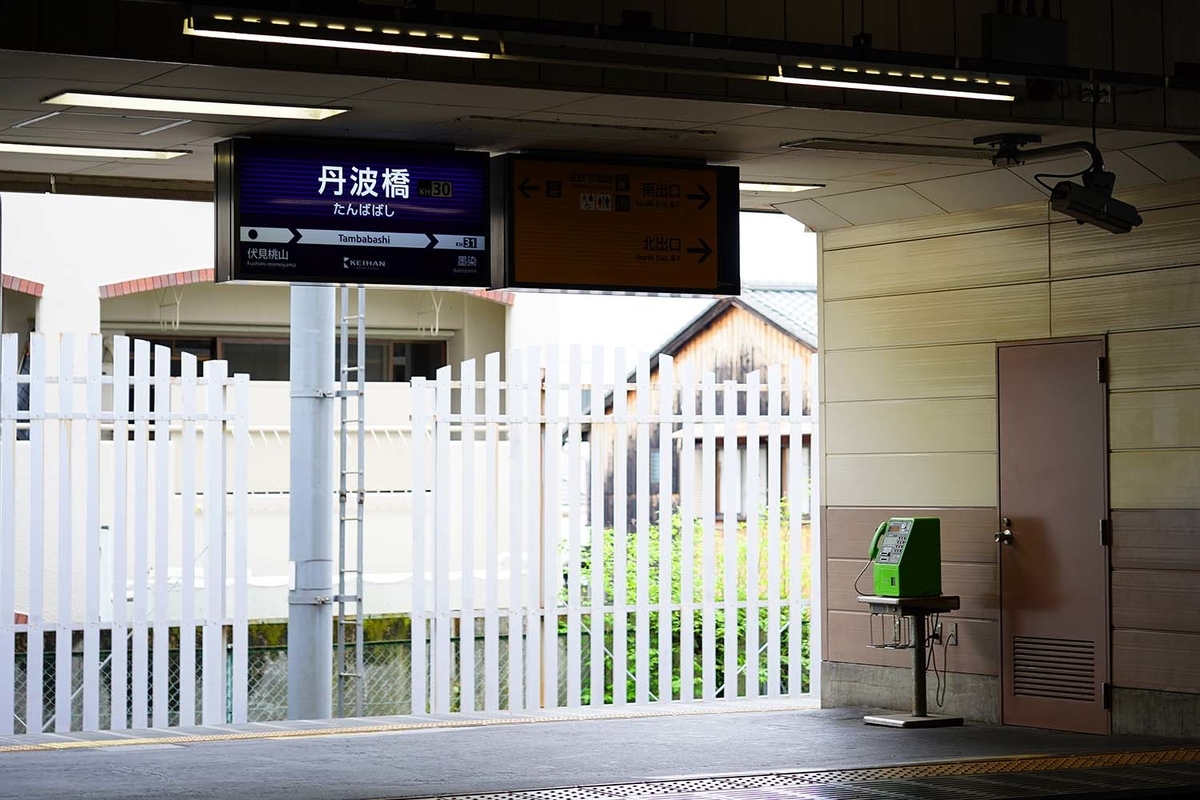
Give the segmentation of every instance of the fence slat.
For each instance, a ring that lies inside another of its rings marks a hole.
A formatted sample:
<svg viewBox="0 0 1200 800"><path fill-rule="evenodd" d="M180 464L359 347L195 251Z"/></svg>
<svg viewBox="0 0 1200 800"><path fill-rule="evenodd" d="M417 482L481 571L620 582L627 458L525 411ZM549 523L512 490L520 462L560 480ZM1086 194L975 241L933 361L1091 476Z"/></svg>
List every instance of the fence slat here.
<svg viewBox="0 0 1200 800"><path fill-rule="evenodd" d="M58 433L59 455L59 475L58 554L55 677L55 732L63 733L71 731L72 703L72 670L73 630L72 595L74 575L73 565L74 489L72 462L72 439L74 427L69 418L74 412L74 371L75 337L68 333L61 336L59 391L59 407L60 421Z"/></svg>
<svg viewBox="0 0 1200 800"><path fill-rule="evenodd" d="M613 632L612 658L613 664L612 686L614 704L619 706L627 704L629 670L627 649L628 601L628 562L627 551L629 514L627 499L629 495L628 468L628 382L625 351L619 348L615 351L614 366L613 416L616 422L613 438L613 513L614 529L612 590L614 611L612 628Z"/></svg>
<svg viewBox="0 0 1200 800"><path fill-rule="evenodd" d="M561 394L559 354L556 346L549 346L545 353L545 379L544 386L545 408L542 497L543 531L541 558L542 640L542 704L545 709L559 707L559 665L558 660L559 596L558 588L561 581L560 547L561 543L561 494L559 478L559 458L562 442L562 426L558 420Z"/></svg>
<svg viewBox="0 0 1200 800"><path fill-rule="evenodd" d="M695 677L694 672L695 644L694 631L695 619L693 604L696 598L694 582L695 556L694 552L696 507L695 465L696 427L691 419L696 411L696 397L695 368L691 362L685 362L682 367L680 395L680 410L683 417L680 459L680 506L681 526L679 598L682 606L680 629L680 700L695 700Z"/></svg>
<svg viewBox="0 0 1200 800"><path fill-rule="evenodd" d="M761 393L760 388L760 373L755 371L746 375L746 427L745 464L746 484L744 494L746 529L746 545L745 676L746 697L755 697L759 696L760 636L759 611L760 590L759 573L760 547L760 509L759 430Z"/></svg>
<svg viewBox="0 0 1200 800"><path fill-rule="evenodd" d="M226 363L208 360L204 365L207 399L206 405L207 419L204 437L206 472L205 496L206 502L206 564L204 574L204 587L206 606L203 634L203 691L202 720L205 725L226 723L226 699L224 621L225 577L225 453L224 430Z"/></svg>
<svg viewBox="0 0 1200 800"><path fill-rule="evenodd" d="M649 572L650 548L650 466L651 434L649 420L651 406L648 355L643 353L639 357L636 370L636 466L635 593L636 610L635 617L635 700L639 703L648 702L650 677L649 660L650 619Z"/></svg>
<svg viewBox="0 0 1200 800"><path fill-rule="evenodd" d="M702 569L702 698L709 701L715 697L715 659L716 651L715 628L716 606L715 574L716 570L715 524L715 513L717 496L715 426L709 422L703 423L702 463ZM702 379L702 415L707 421L716 416L716 398L715 375L711 372L704 372Z"/></svg>
<svg viewBox="0 0 1200 800"><path fill-rule="evenodd" d="M767 501L768 572L767 587L768 598L771 602L768 608L767 695L774 698L780 696L781 662L781 632L779 603L781 584L781 550L780 546L781 524L781 438L779 422L782 410L781 395L781 365L773 364L768 369L768 418L774 421L769 426L767 449L767 474L768 478Z"/></svg>
<svg viewBox="0 0 1200 800"><path fill-rule="evenodd" d="M473 421L476 410L476 363L472 358L461 365L460 406L463 420L461 440L462 446L462 541L461 570L462 580L459 635L460 712L472 712L476 709L475 686L475 636L474 555L476 544L476 535L474 502L478 485L475 474L476 426Z"/></svg>
<svg viewBox="0 0 1200 800"><path fill-rule="evenodd" d="M26 731L36 733L43 732L44 672L44 632L46 628L44 609L45 537L45 463L46 365L45 338L39 334L30 334L30 351L30 537L29 544L30 588L26 667L27 672L26 713Z"/></svg>
<svg viewBox="0 0 1200 800"><path fill-rule="evenodd" d="M85 533L85 581L82 724L83 731L99 730L99 673L100 669L99 646L100 624L99 620L100 566L99 532L100 528L99 480L100 474L100 417L102 409L101 379L103 364L102 337L93 334L88 340L87 387L86 459L84 469L87 490Z"/></svg>
<svg viewBox="0 0 1200 800"><path fill-rule="evenodd" d="M675 405L674 364L672 357L660 354L658 366L659 410L661 421L658 428L659 475L657 491L659 502L657 525L659 530L657 623L658 627L658 677L657 698L661 701L673 700L673 677L674 673L672 592L673 574L674 521L673 506L673 421Z"/></svg>
<svg viewBox="0 0 1200 800"><path fill-rule="evenodd" d="M788 579L788 694L793 697L802 693L802 639L803 631L801 597L801 580L803 551L802 542L802 514L808 495L801 483L803 451L803 441L800 424L804 406L804 373L802 361L794 360L789 367L788 395L790 428L788 453L789 467L788 494L789 502L788 543L789 574ZM816 664L819 671L819 662L811 662Z"/></svg>
<svg viewBox="0 0 1200 800"><path fill-rule="evenodd" d="M822 631L823 621L820 607L813 604L813 598L822 598L822 584L821 513L820 491L821 483L821 417L818 393L819 381L819 356L813 355L809 365L805 394L807 398L811 423L810 456L808 465L809 487L805 505L810 517L809 543L807 551L810 567L810 583L806 600L810 611L810 620L808 626L810 675L807 692L816 697L821 697Z"/></svg>
<svg viewBox="0 0 1200 800"><path fill-rule="evenodd" d="M451 404L452 382L451 367L447 366L437 370L435 388L436 406L434 467L435 481L433 493L434 505L434 585L435 599L433 625L434 637L434 651L432 672L434 688L433 697L433 713L448 713L450 709L450 687L454 667L451 656L450 546L452 494L450 460Z"/></svg>
<svg viewBox="0 0 1200 800"><path fill-rule="evenodd" d="M484 668L485 674L484 711L495 712L499 710L499 614L498 571L500 523L498 516L498 452L500 405L500 353L490 353L485 358L485 512L484 529L486 540L484 637Z"/></svg>
<svg viewBox="0 0 1200 800"><path fill-rule="evenodd" d="M240 724L247 721L248 705L248 530L247 485L248 481L250 384L248 375L240 374L234 378L234 429L233 522L234 560L233 568L234 588L232 687L233 723Z"/></svg>
<svg viewBox="0 0 1200 800"><path fill-rule="evenodd" d="M427 713L426 649L427 635L426 577L427 502L428 446L426 441L431 420L427 408L427 380L415 377L412 381L412 450L414 483L413 494L412 545L413 582L412 599L410 674L411 692L411 714L420 715Z"/></svg>
<svg viewBox="0 0 1200 800"><path fill-rule="evenodd" d="M589 682L590 706L604 705L606 684L605 655L606 631L604 606L606 605L604 532L605 528L605 485L606 465L604 444L610 428L605 423L605 349L596 345L593 349L590 401L590 425L588 445L591 505L590 512L590 562L589 589L591 605L589 620L590 677Z"/></svg>
<svg viewBox="0 0 1200 800"><path fill-rule="evenodd" d="M181 357L181 396L184 418L182 430L181 512L182 545L181 550L181 611L180 638L179 717L181 725L194 725L196 721L196 619L195 598L196 576L196 458L197 428L196 422L197 402L197 359L192 353L182 352Z"/></svg>
<svg viewBox="0 0 1200 800"><path fill-rule="evenodd" d="M115 731L124 729L129 726L128 649L130 630L127 617L128 580L127 575L128 507L129 502L127 473L128 467L130 364L130 340L123 336L113 336L113 407L114 411L113 456L114 489L113 494L113 526L111 534L112 590L113 602L111 644L112 660L110 674L111 726Z"/></svg>
<svg viewBox="0 0 1200 800"><path fill-rule="evenodd" d="M722 537L724 549L724 572L722 582L724 633L724 649L721 667L723 679L720 695L725 699L735 698L739 695L737 685L739 644L738 637L738 518L739 506L738 489L740 462L737 440L737 386L731 381L725 381L723 387L723 462L719 467L722 485L721 490Z"/></svg>
<svg viewBox="0 0 1200 800"><path fill-rule="evenodd" d="M541 636L543 619L541 560L544 522L542 515L541 491L544 484L542 436L542 420L544 397L542 366L539 349L531 347L527 366L526 424L528 473L531 477L526 486L527 522L527 562L526 673L526 707L533 710L542 706L542 674Z"/></svg>
<svg viewBox="0 0 1200 800"><path fill-rule="evenodd" d="M566 459L568 506L567 601L567 662L566 705L571 708L579 708L581 701L581 635L582 619L580 610L581 598L581 570L582 510L580 506L580 473L581 423L584 412L582 408L582 349L576 345L570 348L567 405L567 452Z"/></svg>
<svg viewBox="0 0 1200 800"><path fill-rule="evenodd" d="M170 612L168 595L171 479L172 472L170 460L170 376L171 348L159 345L154 347L154 477L152 482L156 497L154 543L154 580L155 594L153 620L153 644L152 659L153 681L152 719L154 727L166 727L168 723L170 677L169 670L169 628Z"/></svg>
<svg viewBox="0 0 1200 800"><path fill-rule="evenodd" d="M149 686L147 624L149 614L148 587L148 498L146 492L148 477L148 429L150 378L149 343L143 340L134 340L133 393L134 445L133 450L134 482L131 493L134 520L133 553L133 618L131 622L132 645L131 726L136 729L145 729L149 725L147 692Z"/></svg>
<svg viewBox="0 0 1200 800"><path fill-rule="evenodd" d="M506 399L510 457L508 473L510 484L508 493L510 513L509 538L509 591L507 636L508 646L508 710L515 711L524 709L523 676L523 663L524 653L522 633L523 563L524 542L523 535L526 460L524 453L526 426L518 423L523 419L527 392L519 383L523 376L523 353L513 349L508 358L508 384Z"/></svg>
<svg viewBox="0 0 1200 800"><path fill-rule="evenodd" d="M13 692L7 688L14 686L15 628L15 550L16 528L15 503L15 421L17 390L16 376L17 334L5 334L0 337L0 687L5 687L0 693L0 733L12 733L14 728L14 703Z"/></svg>

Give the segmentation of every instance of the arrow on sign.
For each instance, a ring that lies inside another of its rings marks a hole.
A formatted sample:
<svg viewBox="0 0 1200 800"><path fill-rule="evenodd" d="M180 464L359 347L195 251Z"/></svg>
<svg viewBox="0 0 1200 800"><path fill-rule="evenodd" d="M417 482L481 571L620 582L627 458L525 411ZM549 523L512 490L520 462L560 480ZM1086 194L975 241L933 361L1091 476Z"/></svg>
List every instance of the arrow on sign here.
<svg viewBox="0 0 1200 800"><path fill-rule="evenodd" d="M287 243L292 244L297 243L301 238L301 233L297 229L293 228L287 228L292 234L292 239Z"/></svg>
<svg viewBox="0 0 1200 800"><path fill-rule="evenodd" d="M439 241L433 234L425 233L429 240L429 242L425 249L434 249L437 245Z"/></svg>
<svg viewBox="0 0 1200 800"><path fill-rule="evenodd" d="M534 192L542 190L540 186L530 184L530 179L526 176L519 185L518 189L526 199L530 199L530 195L529 192L534 191Z"/></svg>
<svg viewBox="0 0 1200 800"><path fill-rule="evenodd" d="M687 199L699 202L698 210L703 210L708 205L712 198L711 195L703 185L698 184L699 193L695 193L687 195Z"/></svg>
<svg viewBox="0 0 1200 800"><path fill-rule="evenodd" d="M689 247L687 250L688 253L699 254L700 256L697 263L704 263L709 257L712 254L713 250L703 238L698 239L700 246L698 247Z"/></svg>

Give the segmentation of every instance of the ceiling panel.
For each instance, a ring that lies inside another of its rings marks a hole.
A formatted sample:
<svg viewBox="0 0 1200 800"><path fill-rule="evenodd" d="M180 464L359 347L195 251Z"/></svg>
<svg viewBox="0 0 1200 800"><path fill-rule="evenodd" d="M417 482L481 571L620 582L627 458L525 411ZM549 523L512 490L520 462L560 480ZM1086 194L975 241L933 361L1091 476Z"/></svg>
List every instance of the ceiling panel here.
<svg viewBox="0 0 1200 800"><path fill-rule="evenodd" d="M36 117L19 128L24 131L45 132L53 134L63 131L134 135L138 135L167 126L182 126L188 120L177 117L139 113L126 114L118 113L69 111L55 111Z"/></svg>
<svg viewBox="0 0 1200 800"><path fill-rule="evenodd" d="M596 95L557 106L554 110L559 113L586 114L606 117L656 121L673 120L698 124L725 122L761 112L762 107L744 104L630 96Z"/></svg>
<svg viewBox="0 0 1200 800"><path fill-rule="evenodd" d="M1038 184L1034 176L1039 174L1058 175L1070 175L1090 167L1090 157L1084 153L1066 158L1034 162L1009 169L1032 186L1037 187L1043 197L1047 194L1046 190ZM1117 151L1104 152L1105 168L1117 175L1116 190L1138 186L1142 186L1161 182L1160 178L1124 153ZM1055 178L1051 177L1044 180L1051 185L1066 178Z"/></svg>
<svg viewBox="0 0 1200 800"><path fill-rule="evenodd" d="M811 152L786 152L781 154L755 159L746 172L762 178L785 177L799 181L810 180L823 183L828 179L844 178L908 166L913 163L896 157L867 154L819 154Z"/></svg>
<svg viewBox="0 0 1200 800"><path fill-rule="evenodd" d="M198 150L191 155L167 162L133 162L127 163L112 161L96 164L80 170L77 174L143 178L167 180L186 180L209 181L213 180L213 163L210 149Z"/></svg>
<svg viewBox="0 0 1200 800"><path fill-rule="evenodd" d="M821 231L851 226L851 223L813 200L800 200L793 202L776 204L775 208L800 222L811 231Z"/></svg>
<svg viewBox="0 0 1200 800"><path fill-rule="evenodd" d="M355 97L355 101L362 100L435 104L497 106L520 111L537 111L552 108L592 97L595 93L581 93L492 86L456 85L451 88L443 83L423 81L397 81L388 85L365 92Z"/></svg>
<svg viewBox="0 0 1200 800"><path fill-rule="evenodd" d="M242 92L252 86L257 93L302 97L321 96L331 98L342 98L366 92L389 85L395 79L273 70L260 70L203 66L183 66L148 79L127 93L135 94L148 87L163 89L206 89L224 92ZM156 95L170 95L168 91L157 91ZM189 91L188 97L196 96Z"/></svg>
<svg viewBox="0 0 1200 800"><path fill-rule="evenodd" d="M28 111L27 119L57 108L42 104L42 99L70 89L91 92L116 92L123 88L125 84L121 83L75 80L70 82L41 78L12 78L0 72L0 109L11 111Z"/></svg>
<svg viewBox="0 0 1200 800"><path fill-rule="evenodd" d="M85 159L73 157L0 153L0 171L9 172L34 172L50 174L67 174L76 172L101 163L99 159Z"/></svg>
<svg viewBox="0 0 1200 800"><path fill-rule="evenodd" d="M1190 150L1175 142L1161 144L1127 150L1128 156L1166 181L1181 180L1200 176L1200 159Z"/></svg>
<svg viewBox="0 0 1200 800"><path fill-rule="evenodd" d="M826 197L817 201L824 207L856 225L934 215L945 213L942 209L906 186L891 186L847 194Z"/></svg>
<svg viewBox="0 0 1200 800"><path fill-rule="evenodd" d="M1046 195L1006 169L990 169L981 172L909 184L909 188L949 212L966 211L1010 205L1043 199Z"/></svg>
<svg viewBox="0 0 1200 800"><path fill-rule="evenodd" d="M1027 133L1041 135L1044 143L1055 143L1083 139L1090 139L1090 130L1076 127L1048 125L1043 123L1004 122L973 120L950 120L938 122L929 126L907 131L907 135L937 140L944 144L951 139L953 144L970 146L976 137L999 133Z"/></svg>
<svg viewBox="0 0 1200 800"><path fill-rule="evenodd" d="M0 51L0 74L12 79L36 78L70 82L106 82L124 85L136 83L177 69L176 65L160 63L61 55L32 52Z"/></svg>
<svg viewBox="0 0 1200 800"><path fill-rule="evenodd" d="M988 163L982 161L977 164L960 163L956 164L940 163L923 163L902 167L857 175L856 178L882 184L895 184L937 179L993 169Z"/></svg>
<svg viewBox="0 0 1200 800"><path fill-rule="evenodd" d="M926 126L939 120L930 118L904 115L820 109L792 108L783 108L759 113L736 120L735 124L752 126L867 134L902 131Z"/></svg>

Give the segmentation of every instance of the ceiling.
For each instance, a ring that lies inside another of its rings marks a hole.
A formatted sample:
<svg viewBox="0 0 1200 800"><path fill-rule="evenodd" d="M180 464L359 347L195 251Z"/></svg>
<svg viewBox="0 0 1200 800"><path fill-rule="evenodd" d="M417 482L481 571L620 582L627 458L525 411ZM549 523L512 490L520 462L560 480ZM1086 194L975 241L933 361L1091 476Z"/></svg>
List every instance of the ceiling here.
<svg viewBox="0 0 1200 800"><path fill-rule="evenodd" d="M1092 138L1088 128L676 99L626 96L223 67L183 65L0 50L0 141L191 150L187 157L155 162L0 153L0 172L105 179L122 178L209 182L212 176L212 145L221 139L244 134L281 134L439 142L498 153L519 150L562 150L689 157L738 166L745 181L824 184L823 188L798 194L742 193L743 209L784 211L816 230L1007 205L1045 197L1033 174L1041 172L1070 172L1087 165L1086 155L1009 169L992 168L986 161L840 152L803 152L780 149L781 142L817 137L970 146L975 136L1010 131L1040 134L1047 145ZM345 106L350 112L322 121L277 121L208 116L185 119L168 114L75 109L44 105L42 99L67 90L316 106ZM1188 138L1178 134L1101 129L1097 138L1108 165L1118 176L1117 189L1200 176L1200 157L1176 142Z"/></svg>

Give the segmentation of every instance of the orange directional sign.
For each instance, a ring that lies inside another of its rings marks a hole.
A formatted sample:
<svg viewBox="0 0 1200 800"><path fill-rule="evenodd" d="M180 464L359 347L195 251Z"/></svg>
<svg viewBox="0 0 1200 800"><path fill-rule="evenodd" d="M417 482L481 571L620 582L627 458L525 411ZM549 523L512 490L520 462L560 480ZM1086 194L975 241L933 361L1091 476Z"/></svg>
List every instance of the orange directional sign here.
<svg viewBox="0 0 1200 800"><path fill-rule="evenodd" d="M727 167L657 165L652 163L564 160L511 156L495 160L492 191L499 193L503 211L493 270L493 284L513 288L577 289L671 293L737 294L739 289L737 169Z"/></svg>

